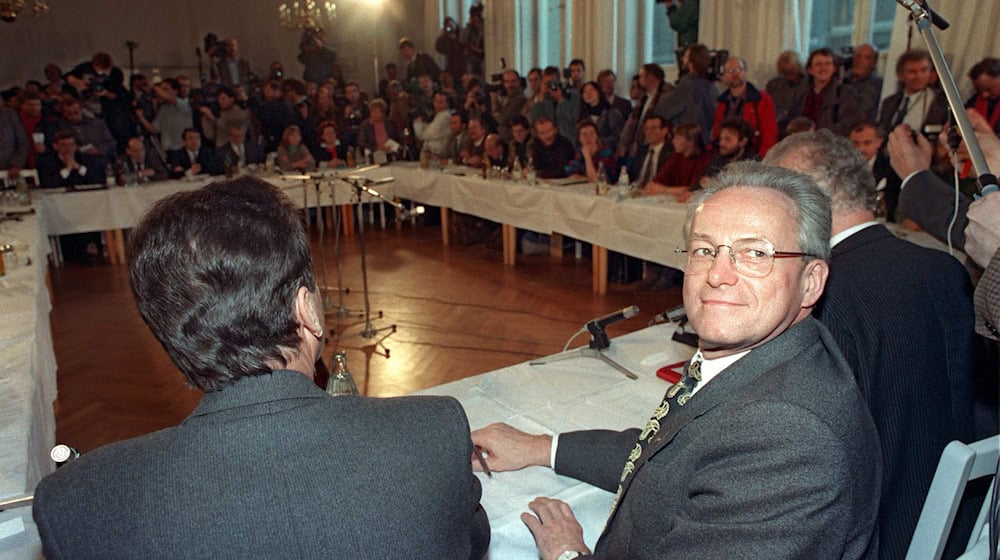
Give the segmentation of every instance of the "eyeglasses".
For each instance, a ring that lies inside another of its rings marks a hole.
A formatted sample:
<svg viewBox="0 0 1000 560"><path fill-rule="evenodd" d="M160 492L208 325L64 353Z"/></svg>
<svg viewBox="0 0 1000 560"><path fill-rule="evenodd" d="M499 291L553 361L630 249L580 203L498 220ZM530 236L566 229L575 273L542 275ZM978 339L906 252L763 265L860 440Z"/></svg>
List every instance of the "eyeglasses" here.
<svg viewBox="0 0 1000 560"><path fill-rule="evenodd" d="M676 254L688 254L688 260L686 272L691 275L706 272L710 269L715 261L720 249L724 247L728 249L730 259L736 271L744 276L759 278L769 275L773 268L775 259L782 258L815 257L817 255L801 252L776 251L771 243L765 240L753 239L738 240L730 245L722 245L712 246L702 241L692 242L687 249L675 249Z"/></svg>
<svg viewBox="0 0 1000 560"><path fill-rule="evenodd" d="M725 74L726 73L734 74L737 73L744 72L744 68L728 68L724 69Z"/></svg>

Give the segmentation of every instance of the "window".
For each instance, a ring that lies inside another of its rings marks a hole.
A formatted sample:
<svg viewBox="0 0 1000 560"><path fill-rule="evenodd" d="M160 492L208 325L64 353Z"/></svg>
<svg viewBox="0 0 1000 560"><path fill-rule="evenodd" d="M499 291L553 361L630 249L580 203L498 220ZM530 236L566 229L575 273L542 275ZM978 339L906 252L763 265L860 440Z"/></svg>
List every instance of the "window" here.
<svg viewBox="0 0 1000 560"><path fill-rule="evenodd" d="M885 51L889 45L897 3L893 0L811 0L811 21L809 39L809 51L826 46L838 51L843 47L867 43L872 43L879 51ZM855 18L855 9L863 11L868 17Z"/></svg>
<svg viewBox="0 0 1000 560"><path fill-rule="evenodd" d="M649 8L652 14L653 25L652 36L652 56L650 61L662 65L670 65L675 63L676 59L676 35L674 31L671 27L665 10L661 4L655 4Z"/></svg>

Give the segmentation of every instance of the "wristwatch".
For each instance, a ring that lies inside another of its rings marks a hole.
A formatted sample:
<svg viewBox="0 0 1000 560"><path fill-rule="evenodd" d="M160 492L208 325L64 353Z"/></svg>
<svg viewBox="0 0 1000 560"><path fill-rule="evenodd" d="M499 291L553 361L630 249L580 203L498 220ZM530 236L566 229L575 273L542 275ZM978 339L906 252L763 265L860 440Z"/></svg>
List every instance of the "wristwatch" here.
<svg viewBox="0 0 1000 560"><path fill-rule="evenodd" d="M566 550L558 556L557 560L572 560L577 558L581 556L581 552L573 550Z"/></svg>

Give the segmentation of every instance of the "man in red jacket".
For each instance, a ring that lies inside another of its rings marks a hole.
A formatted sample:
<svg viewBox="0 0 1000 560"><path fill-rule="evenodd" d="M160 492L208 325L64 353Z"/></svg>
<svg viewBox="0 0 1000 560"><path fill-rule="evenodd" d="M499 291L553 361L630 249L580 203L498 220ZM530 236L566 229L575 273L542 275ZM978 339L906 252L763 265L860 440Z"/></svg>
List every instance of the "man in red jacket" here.
<svg viewBox="0 0 1000 560"><path fill-rule="evenodd" d="M740 118L747 122L754 130L754 137L751 143L751 150L762 156L778 141L778 128L775 107L770 95L765 91L758 90L754 85L746 80L746 63L742 58L730 57L724 65L724 72L721 79L729 88L717 98L717 105L713 125L713 140L718 140L721 122L729 118Z"/></svg>

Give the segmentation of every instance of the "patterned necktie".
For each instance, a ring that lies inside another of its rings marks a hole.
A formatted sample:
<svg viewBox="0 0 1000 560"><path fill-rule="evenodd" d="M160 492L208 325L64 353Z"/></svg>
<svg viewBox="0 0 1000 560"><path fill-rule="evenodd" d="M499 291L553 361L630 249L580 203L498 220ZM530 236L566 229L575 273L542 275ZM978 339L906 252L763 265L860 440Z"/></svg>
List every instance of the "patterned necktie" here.
<svg viewBox="0 0 1000 560"><path fill-rule="evenodd" d="M671 405L684 406L690 399L695 388L702 378L701 373L702 357L700 351L689 361L684 377L667 391L663 399L641 432L635 446L629 455L622 472L619 486L608 517L609 522L614 513L622 495L627 481L634 473L636 469L636 463L642 455L644 442L648 444L661 427L661 420L669 413Z"/></svg>

